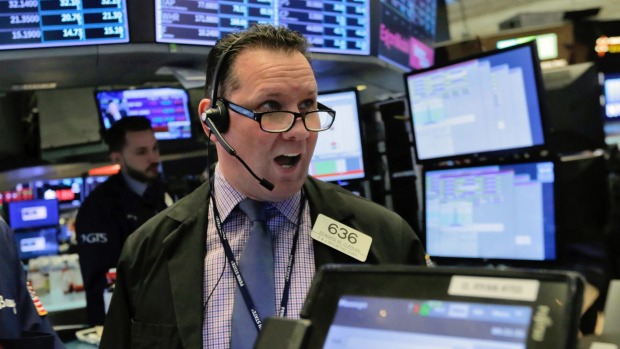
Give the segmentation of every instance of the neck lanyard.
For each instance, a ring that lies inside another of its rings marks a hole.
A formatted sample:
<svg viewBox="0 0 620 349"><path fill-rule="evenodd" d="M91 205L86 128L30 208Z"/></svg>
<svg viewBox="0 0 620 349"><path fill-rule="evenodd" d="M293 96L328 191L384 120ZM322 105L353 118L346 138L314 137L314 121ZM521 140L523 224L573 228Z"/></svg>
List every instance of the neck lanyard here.
<svg viewBox="0 0 620 349"><path fill-rule="evenodd" d="M234 275L235 279L243 297L249 313L254 321L257 328L260 332L262 325L261 317L256 308L242 276L226 235L222 228L221 218L217 209L213 187L210 195L213 201L213 209L217 232ZM279 311L277 317L285 317L287 313L287 309L290 292L291 281L291 277L295 260L295 256L299 235L303 212L305 208L305 196L302 189L300 201L300 209L298 214L297 225L291 249L288 260L285 276L285 282Z"/></svg>

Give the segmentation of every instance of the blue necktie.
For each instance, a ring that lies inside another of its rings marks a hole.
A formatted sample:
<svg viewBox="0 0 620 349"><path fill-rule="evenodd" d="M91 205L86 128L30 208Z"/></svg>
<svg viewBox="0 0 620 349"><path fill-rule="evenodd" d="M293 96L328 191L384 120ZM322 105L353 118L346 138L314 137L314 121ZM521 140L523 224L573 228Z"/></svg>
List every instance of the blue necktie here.
<svg viewBox="0 0 620 349"><path fill-rule="evenodd" d="M239 203L239 208L248 216L252 223L248 239L238 261L240 271L256 308L262 321L267 317L275 315L274 265L272 238L266 222L266 203L247 199ZM255 323L249 312L238 286L236 284L235 292L231 339L231 349L252 349L258 334Z"/></svg>

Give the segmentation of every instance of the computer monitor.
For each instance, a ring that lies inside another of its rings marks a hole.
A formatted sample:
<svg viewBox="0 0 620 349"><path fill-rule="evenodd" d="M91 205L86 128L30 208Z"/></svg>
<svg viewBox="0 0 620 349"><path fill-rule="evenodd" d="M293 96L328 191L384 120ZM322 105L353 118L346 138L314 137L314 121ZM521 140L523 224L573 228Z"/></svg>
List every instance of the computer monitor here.
<svg viewBox="0 0 620 349"><path fill-rule="evenodd" d="M603 98L605 113L605 118L609 121L616 121L620 122L620 72L615 73L605 73L603 85L604 99Z"/></svg>
<svg viewBox="0 0 620 349"><path fill-rule="evenodd" d="M58 201L60 209L65 209L78 208L83 200L83 193L84 189L82 177L70 177L66 178L38 180L33 182L35 195L39 199L54 200Z"/></svg>
<svg viewBox="0 0 620 349"><path fill-rule="evenodd" d="M42 48L108 44L129 43L128 14L126 0L80 1L74 0L48 1L25 0L2 2L0 6L3 15L2 26L3 30L0 34L0 50Z"/></svg>
<svg viewBox="0 0 620 349"><path fill-rule="evenodd" d="M379 4L378 16L379 26L377 53L377 57L406 71L431 67L434 62L434 50L433 46L436 37L438 6L438 0L419 0L401 1L381 0Z"/></svg>
<svg viewBox="0 0 620 349"><path fill-rule="evenodd" d="M547 160L526 162L423 169L424 191L424 210L423 220L427 253L438 261L483 263L504 262L510 263L551 261L556 259L555 190L555 169L554 162Z"/></svg>
<svg viewBox="0 0 620 349"><path fill-rule="evenodd" d="M8 203L7 206L8 214L7 214L9 226L16 231L21 230L41 228L52 227L57 227L59 224L59 206L57 200L34 199L36 200L20 201L13 201Z"/></svg>
<svg viewBox="0 0 620 349"><path fill-rule="evenodd" d="M178 88L145 88L143 89L134 89L116 90L96 91L95 96L100 118L100 123L103 130L109 129L113 123L123 117L138 116L143 116L149 119L155 132L155 137L159 140L175 140L190 139L192 135L189 95L186 90Z"/></svg>
<svg viewBox="0 0 620 349"><path fill-rule="evenodd" d="M18 231L14 233L16 243L20 259L25 260L41 256L54 255L58 254L59 250L58 233L59 228L53 227L48 228L43 228L25 231Z"/></svg>
<svg viewBox="0 0 620 349"><path fill-rule="evenodd" d="M310 51L331 54L370 55L370 6L371 0L317 1L250 1L244 2L206 1L181 1L155 0L155 42L212 46L221 38L230 33L245 29L255 23L264 23L287 27L304 35L311 44Z"/></svg>
<svg viewBox="0 0 620 349"><path fill-rule="evenodd" d="M531 150L545 145L543 122L544 109L541 104L542 85L539 62L535 46L532 42L503 49L486 52L467 58L437 66L404 74L407 96L412 117L416 158L419 163L452 159L459 157L471 157Z"/></svg>
<svg viewBox="0 0 620 349"><path fill-rule="evenodd" d="M368 348L437 348L522 349L576 348L578 329L585 281L578 273L537 269L456 268L452 267L432 268L417 266L327 265L317 271L297 323L305 322L305 331L298 325L287 337L286 328L278 325L289 319L268 318L257 342L257 348L266 349L274 346L262 346L272 334L275 346L283 341L289 343L305 334L304 344L293 348L313 349Z"/></svg>
<svg viewBox="0 0 620 349"><path fill-rule="evenodd" d="M319 93L318 101L336 111L336 118L331 128L319 133L317 144L309 168L309 174L316 178L326 181L341 181L365 178L364 159L361 138L361 129L359 117L359 97L356 89L341 90Z"/></svg>

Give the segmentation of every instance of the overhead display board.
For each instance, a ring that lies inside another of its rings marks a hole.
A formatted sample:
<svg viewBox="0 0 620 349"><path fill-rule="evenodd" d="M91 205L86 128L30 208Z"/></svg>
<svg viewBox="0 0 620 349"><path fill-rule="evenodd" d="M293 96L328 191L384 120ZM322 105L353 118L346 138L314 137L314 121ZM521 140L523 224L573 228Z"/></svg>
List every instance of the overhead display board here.
<svg viewBox="0 0 620 349"><path fill-rule="evenodd" d="M370 0L318 0L314 1L286 0L244 0L240 1L212 0L193 1L189 0L155 0L156 32L156 42L214 46L217 40L229 33L249 27L252 23L270 23L287 27L300 32L308 38L312 45L311 51L325 53L363 55L370 55L370 21L369 17L370 7Z"/></svg>
<svg viewBox="0 0 620 349"><path fill-rule="evenodd" d="M126 0L0 0L0 50L68 46L120 43L125 43L129 42L126 4Z"/></svg>
<svg viewBox="0 0 620 349"><path fill-rule="evenodd" d="M400 0L381 0L380 4L378 54L379 58L397 66L406 71L427 68L434 64L434 53L433 44L435 40L437 24L437 0L414 0L410 1Z"/></svg>

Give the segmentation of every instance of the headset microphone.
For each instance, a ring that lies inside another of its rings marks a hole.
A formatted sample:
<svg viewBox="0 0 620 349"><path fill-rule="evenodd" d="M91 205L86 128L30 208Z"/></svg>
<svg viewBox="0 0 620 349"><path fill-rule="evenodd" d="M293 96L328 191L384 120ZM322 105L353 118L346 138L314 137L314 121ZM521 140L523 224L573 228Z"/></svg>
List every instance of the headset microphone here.
<svg viewBox="0 0 620 349"><path fill-rule="evenodd" d="M258 177L251 169L236 152L232 147L223 137L220 132L211 119L208 115L213 111L217 109L211 108L201 114L201 119L209 128L218 140L224 149L232 156L239 160L246 169L255 179L259 181L259 184L270 191L272 191L275 185L264 178Z"/></svg>
<svg viewBox="0 0 620 349"><path fill-rule="evenodd" d="M227 109L223 102L217 99L218 97L217 91L219 83L220 74L222 73L222 65L227 57L233 52L233 48L241 38L240 37L233 41L230 45L220 56L215 66L211 83L211 100L210 98L211 107L204 111L201 115L201 121L205 123L218 140L224 149L232 156L239 160L249 173L265 188L272 192L275 185L263 178L258 177L249 167L237 154L230 144L224 139L221 133L227 131L229 126L229 114Z"/></svg>

